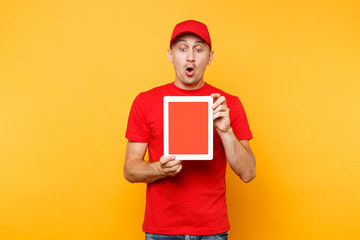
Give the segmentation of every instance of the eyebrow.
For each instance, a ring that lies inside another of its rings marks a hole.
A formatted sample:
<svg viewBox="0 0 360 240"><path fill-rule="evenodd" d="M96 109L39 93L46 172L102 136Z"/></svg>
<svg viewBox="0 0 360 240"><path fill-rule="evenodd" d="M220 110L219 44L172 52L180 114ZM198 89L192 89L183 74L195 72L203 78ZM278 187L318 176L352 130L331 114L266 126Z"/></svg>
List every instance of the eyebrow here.
<svg viewBox="0 0 360 240"><path fill-rule="evenodd" d="M197 40L197 41L194 42L196 43L200 43L205 44L205 41L201 40ZM180 42L178 41L188 42L186 40L179 38L179 39L175 41Z"/></svg>

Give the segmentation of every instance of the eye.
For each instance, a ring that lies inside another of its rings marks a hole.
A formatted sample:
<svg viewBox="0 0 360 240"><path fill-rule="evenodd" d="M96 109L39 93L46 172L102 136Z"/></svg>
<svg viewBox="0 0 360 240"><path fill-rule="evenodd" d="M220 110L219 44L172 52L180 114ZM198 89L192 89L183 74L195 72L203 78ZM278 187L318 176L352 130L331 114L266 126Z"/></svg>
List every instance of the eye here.
<svg viewBox="0 0 360 240"><path fill-rule="evenodd" d="M198 53L202 53L200 52L204 51L200 48L198 48L194 50Z"/></svg>
<svg viewBox="0 0 360 240"><path fill-rule="evenodd" d="M179 50L181 52L185 52L186 48L185 50L185 47L180 47Z"/></svg>

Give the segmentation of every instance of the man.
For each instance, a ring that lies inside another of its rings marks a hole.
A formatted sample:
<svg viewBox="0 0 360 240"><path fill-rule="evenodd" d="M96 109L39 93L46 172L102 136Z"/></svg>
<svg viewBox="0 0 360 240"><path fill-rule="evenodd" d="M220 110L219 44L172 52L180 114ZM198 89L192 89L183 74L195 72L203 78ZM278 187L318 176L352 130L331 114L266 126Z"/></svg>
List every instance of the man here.
<svg viewBox="0 0 360 240"><path fill-rule="evenodd" d="M126 134L128 141L124 169L124 176L130 183L141 182L147 183L146 207L143 228L147 240L164 239L198 239L202 240L221 239L227 239L227 232L230 228L228 220L225 193L225 174L227 162L235 173L245 182L251 181L256 176L255 165L255 158L250 147L249 141L252 137L243 107L239 99L220 90L204 82L204 73L206 68L212 61L214 54L211 48L210 36L206 25L198 21L188 20L176 25L171 36L170 45L167 55L175 70L175 81L139 94L135 99L130 112ZM171 156L163 157L163 96L207 96L209 95L215 99L212 107L214 111L214 147L213 160L207 161L180 161ZM149 151L149 161L144 161L144 156L148 147Z"/></svg>

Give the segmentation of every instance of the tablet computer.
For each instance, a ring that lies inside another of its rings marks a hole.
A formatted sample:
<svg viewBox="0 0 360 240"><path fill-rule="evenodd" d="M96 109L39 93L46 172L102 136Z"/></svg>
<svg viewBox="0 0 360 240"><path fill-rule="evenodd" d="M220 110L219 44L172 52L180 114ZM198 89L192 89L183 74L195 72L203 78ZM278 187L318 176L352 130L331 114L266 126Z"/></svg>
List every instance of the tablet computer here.
<svg viewBox="0 0 360 240"><path fill-rule="evenodd" d="M177 160L213 160L213 108L212 110L213 98L210 96L165 96L163 101L164 107L164 156L175 156Z"/></svg>

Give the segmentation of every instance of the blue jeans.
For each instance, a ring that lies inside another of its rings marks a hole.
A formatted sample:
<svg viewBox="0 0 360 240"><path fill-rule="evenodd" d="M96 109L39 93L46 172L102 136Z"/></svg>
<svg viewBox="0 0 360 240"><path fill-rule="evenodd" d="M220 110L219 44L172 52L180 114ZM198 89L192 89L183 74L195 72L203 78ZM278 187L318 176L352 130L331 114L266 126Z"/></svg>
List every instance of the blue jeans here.
<svg viewBox="0 0 360 240"><path fill-rule="evenodd" d="M222 233L213 235L161 235L157 234L145 233L145 240L227 240L228 238L228 232L226 232Z"/></svg>

